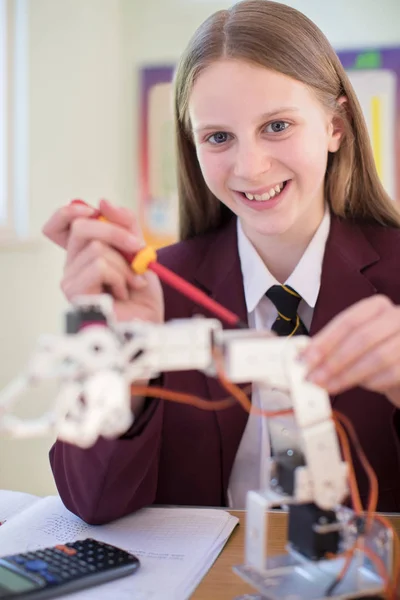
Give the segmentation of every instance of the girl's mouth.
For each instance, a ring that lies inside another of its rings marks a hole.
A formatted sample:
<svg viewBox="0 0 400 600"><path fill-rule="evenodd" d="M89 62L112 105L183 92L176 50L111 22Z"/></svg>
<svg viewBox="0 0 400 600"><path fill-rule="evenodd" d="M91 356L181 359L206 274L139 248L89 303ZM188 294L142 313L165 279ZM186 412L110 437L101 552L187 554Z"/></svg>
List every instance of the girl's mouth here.
<svg viewBox="0 0 400 600"><path fill-rule="evenodd" d="M267 202L278 196L285 188L289 180L286 180L278 184L271 188L267 191L260 195L244 192L239 192L246 200L252 202L256 203L261 202Z"/></svg>

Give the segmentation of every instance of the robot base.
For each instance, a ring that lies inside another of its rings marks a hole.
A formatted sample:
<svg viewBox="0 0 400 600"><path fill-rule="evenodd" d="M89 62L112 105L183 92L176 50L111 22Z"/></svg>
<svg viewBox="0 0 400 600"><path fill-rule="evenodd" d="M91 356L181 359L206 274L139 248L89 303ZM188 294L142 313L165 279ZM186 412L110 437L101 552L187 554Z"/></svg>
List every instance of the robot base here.
<svg viewBox="0 0 400 600"><path fill-rule="evenodd" d="M388 574L392 574L393 546L392 533L381 522L374 521L370 531L364 537L355 553L345 576L333 589L329 590L341 571L345 560L343 556L328 560L311 561L294 551L288 545L288 553L267 558L265 569L261 570L249 565L240 565L233 568L234 572L256 589L260 594L249 594L236 598L236 600L326 600L374 599L383 597L385 584L376 566L364 553L362 544L379 557ZM345 510L347 517L352 512Z"/></svg>

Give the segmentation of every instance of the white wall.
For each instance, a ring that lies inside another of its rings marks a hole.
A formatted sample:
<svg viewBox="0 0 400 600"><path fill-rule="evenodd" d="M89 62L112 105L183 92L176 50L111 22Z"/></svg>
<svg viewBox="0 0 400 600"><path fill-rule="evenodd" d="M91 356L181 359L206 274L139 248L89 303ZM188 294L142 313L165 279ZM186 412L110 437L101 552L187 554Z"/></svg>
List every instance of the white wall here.
<svg viewBox="0 0 400 600"><path fill-rule="evenodd" d="M19 247L0 247L1 304L0 319L0 388L19 372L28 358L40 333L61 331L61 316L64 305L58 285L62 267L62 252L40 237L40 227L55 208L74 197L82 197L92 202L101 197L107 197L125 205L134 205L136 201L137 159L135 140L137 133L137 67L146 64L175 62L195 27L214 10L229 6L232 2L199 0L30 0L29 33L30 95L29 99L30 139L29 197L30 209L30 230L35 242ZM288 3L303 11L319 25L337 49L371 45L400 45L400 0L337 0L330 2L315 0L293 0ZM53 440L45 439L25 442L0 439L0 488L18 489L43 494L55 491L46 455ZM50 392L36 393L23 399L23 410L41 410L49 400Z"/></svg>
<svg viewBox="0 0 400 600"><path fill-rule="evenodd" d="M132 137L126 128L124 116L127 94L125 89L122 23L120 0L30 0L29 5L29 123L29 179L30 233L34 242L13 248L0 247L1 296L0 327L1 344L0 387L16 375L26 362L40 333L62 331L62 299L58 284L62 267L63 253L40 236L42 224L57 207L75 197L82 197L94 202L100 197L108 197L126 205L128 201L129 170L126 147ZM23 489L43 494L54 489L47 456L52 439L21 442L0 439L0 488ZM49 394L36 393L24 400L26 413L29 405L36 404L39 413L49 401Z"/></svg>

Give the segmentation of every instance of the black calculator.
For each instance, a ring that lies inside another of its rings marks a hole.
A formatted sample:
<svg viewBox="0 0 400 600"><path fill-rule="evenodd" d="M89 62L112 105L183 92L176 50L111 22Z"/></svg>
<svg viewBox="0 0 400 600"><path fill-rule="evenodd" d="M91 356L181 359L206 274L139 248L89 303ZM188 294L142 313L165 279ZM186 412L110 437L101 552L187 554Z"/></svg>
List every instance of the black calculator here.
<svg viewBox="0 0 400 600"><path fill-rule="evenodd" d="M140 565L139 559L135 556L114 546L89 538L87 539L21 554L0 557L0 599L20 600L38 600L55 597L74 592L134 573Z"/></svg>

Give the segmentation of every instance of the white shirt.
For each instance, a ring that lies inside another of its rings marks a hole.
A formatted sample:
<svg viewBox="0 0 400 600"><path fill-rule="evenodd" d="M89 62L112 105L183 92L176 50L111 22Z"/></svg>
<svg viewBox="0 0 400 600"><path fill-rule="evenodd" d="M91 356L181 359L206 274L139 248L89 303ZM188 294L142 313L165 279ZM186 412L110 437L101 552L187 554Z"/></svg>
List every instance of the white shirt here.
<svg viewBox="0 0 400 600"><path fill-rule="evenodd" d="M270 454L270 446L266 421L251 413L248 420L232 469L228 490L229 507L239 509L245 508L247 490L256 490L265 486L268 480L268 469ZM245 234L238 218L237 223L238 249L242 272L249 327L259 330L270 329L278 316L276 308L265 292L273 285L280 285L270 272ZM326 210L320 225L296 267L285 283L297 291L302 297L298 310L299 315L307 329L309 329L319 292L323 258L330 227L330 212ZM283 392L271 389L267 396L271 401L279 399ZM255 388L252 397L252 405L260 408L260 398Z"/></svg>

